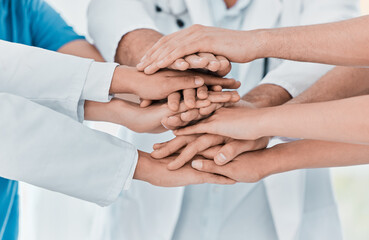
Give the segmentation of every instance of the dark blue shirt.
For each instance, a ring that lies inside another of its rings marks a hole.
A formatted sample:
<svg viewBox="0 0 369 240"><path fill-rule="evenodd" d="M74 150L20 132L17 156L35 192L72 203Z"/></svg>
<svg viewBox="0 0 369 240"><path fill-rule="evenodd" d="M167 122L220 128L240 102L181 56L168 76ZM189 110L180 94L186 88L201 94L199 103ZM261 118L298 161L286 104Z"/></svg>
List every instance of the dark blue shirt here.
<svg viewBox="0 0 369 240"><path fill-rule="evenodd" d="M84 38L76 34L70 26L68 26L58 13L42 0L0 0L0 39L3 40L29 45L55 51L67 43L79 39ZM17 239L18 233L18 187L17 182L0 178L0 240L13 240Z"/></svg>

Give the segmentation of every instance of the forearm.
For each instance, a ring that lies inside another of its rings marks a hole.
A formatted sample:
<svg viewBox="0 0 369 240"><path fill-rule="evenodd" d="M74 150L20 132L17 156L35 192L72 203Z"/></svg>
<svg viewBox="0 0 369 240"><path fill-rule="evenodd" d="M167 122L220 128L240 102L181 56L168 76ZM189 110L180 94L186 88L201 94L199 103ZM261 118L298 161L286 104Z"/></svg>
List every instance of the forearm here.
<svg viewBox="0 0 369 240"><path fill-rule="evenodd" d="M96 61L101 62L105 62L105 61L100 53L96 48L96 47L91 44L85 40L77 40L66 44L59 49L58 48L58 52L62 53L76 56L80 57L93 59Z"/></svg>
<svg viewBox="0 0 369 240"><path fill-rule="evenodd" d="M284 89L281 87L276 85L270 84L263 84L256 87L248 93L242 97L242 99L253 104L256 107L270 107L280 105L290 100L291 98L290 94Z"/></svg>
<svg viewBox="0 0 369 240"><path fill-rule="evenodd" d="M136 66L144 55L163 35L155 30L149 29L138 29L124 35L119 43L118 47L116 52L115 61L123 65L132 66Z"/></svg>
<svg viewBox="0 0 369 240"><path fill-rule="evenodd" d="M136 111L138 107L135 108L135 104L122 100L118 99L112 99L110 102L106 103L87 101L86 100L85 105L84 112L85 120L110 122L128 127L130 129L135 129L136 121L139 117Z"/></svg>
<svg viewBox="0 0 369 240"><path fill-rule="evenodd" d="M262 44L258 58L270 57L310 62L325 63L335 65L358 66L365 66L369 65L369 49L366 47L369 40L369 32L366 31L369 20L369 16L366 16L358 18L334 23L295 27L266 30L259 30L258 36ZM246 32L242 34L248 34Z"/></svg>
<svg viewBox="0 0 369 240"><path fill-rule="evenodd" d="M358 97L328 102L305 104L301 105L295 104L287 105L266 109L261 109L260 127L259 129L262 136L282 136L294 138L300 138L355 143L369 143L369 124L367 120L369 117L369 96Z"/></svg>
<svg viewBox="0 0 369 240"><path fill-rule="evenodd" d="M365 68L337 67L325 75L320 79L313 85L295 98L288 102L288 104L310 103L328 101L341 99L351 97L367 94L369 94L369 83L368 79L369 73L369 69Z"/></svg>
<svg viewBox="0 0 369 240"><path fill-rule="evenodd" d="M341 143L309 140L301 140L288 143L276 145L276 146L265 150L259 151L261 158L257 158L253 161L261 161L258 166L262 166L262 176L268 176L272 174L280 173L298 169L319 168L334 167L367 164L369 163L369 147L365 145L361 145Z"/></svg>

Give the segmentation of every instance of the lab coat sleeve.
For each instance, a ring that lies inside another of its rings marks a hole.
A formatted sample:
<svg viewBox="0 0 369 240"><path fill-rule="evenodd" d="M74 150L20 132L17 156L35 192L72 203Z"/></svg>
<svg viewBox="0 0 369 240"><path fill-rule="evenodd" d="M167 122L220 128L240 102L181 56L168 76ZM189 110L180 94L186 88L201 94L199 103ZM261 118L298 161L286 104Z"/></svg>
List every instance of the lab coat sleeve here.
<svg viewBox="0 0 369 240"><path fill-rule="evenodd" d="M0 80L0 92L5 92L20 96L64 114L76 120L83 121L83 101L87 100L105 102L109 101L109 90L113 74L117 64L111 63L97 63L90 59L86 59L19 44L12 43L4 41L0 41Z"/></svg>
<svg viewBox="0 0 369 240"><path fill-rule="evenodd" d="M110 135L93 130L64 115L19 96L0 92L0 176L8 179L22 181L50 190L55 191L104 206L108 205L113 202L130 182L132 177L131 173L137 162L137 151L134 146Z"/></svg>
<svg viewBox="0 0 369 240"><path fill-rule="evenodd" d="M136 29L145 28L157 30L156 26L146 10L143 2L139 0L92 0L89 6L88 13L88 25L89 33L93 40L105 59L108 61L113 62L118 44L123 36L127 33Z"/></svg>
<svg viewBox="0 0 369 240"><path fill-rule="evenodd" d="M276 68L268 73L266 77L262 80L260 84L274 84L282 87L290 93L292 97L295 97L301 93L326 73L333 68L333 66L320 64L296 62L285 60ZM359 14L359 2L356 0L303 0L303 5L300 25L306 25L330 22L342 20L354 17Z"/></svg>

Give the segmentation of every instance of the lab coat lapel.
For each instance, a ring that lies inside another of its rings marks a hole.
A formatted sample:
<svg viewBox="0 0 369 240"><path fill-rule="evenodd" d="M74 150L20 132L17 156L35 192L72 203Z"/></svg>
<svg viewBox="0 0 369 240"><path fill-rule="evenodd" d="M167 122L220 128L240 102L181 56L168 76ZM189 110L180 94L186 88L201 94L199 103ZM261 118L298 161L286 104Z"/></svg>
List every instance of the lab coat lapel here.
<svg viewBox="0 0 369 240"><path fill-rule="evenodd" d="M212 20L212 19L207 0L185 0L188 10L190 16L193 24L199 24L207 26L213 26L214 24Z"/></svg>
<svg viewBox="0 0 369 240"><path fill-rule="evenodd" d="M281 14L282 4L280 0L253 0L247 9L242 27L242 30L249 30L265 28L273 28L277 26L279 18ZM241 64L239 71L239 81L244 81L251 64L252 63Z"/></svg>

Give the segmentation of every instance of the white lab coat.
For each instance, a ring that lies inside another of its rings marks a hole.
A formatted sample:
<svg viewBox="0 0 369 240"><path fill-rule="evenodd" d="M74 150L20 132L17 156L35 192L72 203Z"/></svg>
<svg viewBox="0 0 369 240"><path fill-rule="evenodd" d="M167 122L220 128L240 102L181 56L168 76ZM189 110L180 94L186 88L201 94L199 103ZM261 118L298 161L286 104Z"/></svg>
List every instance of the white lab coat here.
<svg viewBox="0 0 369 240"><path fill-rule="evenodd" d="M110 135L89 129L80 123L83 119L83 106L84 100L109 101L108 91L116 64L102 63L97 63L92 60L75 57L23 45L0 41L0 108L0 176L8 179L22 181L104 206L111 204L118 196L122 190L130 184L138 152L134 146ZM93 86L102 88L96 90Z"/></svg>
<svg viewBox="0 0 369 240"><path fill-rule="evenodd" d="M329 171L325 169L317 170L300 170L272 176L264 180L266 185L268 198L279 239L283 240L342 239L340 225L329 175ZM97 46L107 60L113 60L118 42L125 33L140 28L151 28L167 34L179 29L175 23L175 18L154 12L156 3L166 11L171 8L173 12L183 13L183 8L187 9L187 13L180 18L185 19L190 19L192 24L213 25L207 0L177 0L173 1L155 0L92 0L88 13L89 21L89 31ZM119 223L119 229L104 232L104 239L162 239L169 240L173 234L180 212L183 196L183 188L166 189L151 186L145 183L133 182L131 189L123 194L121 199L114 205L114 212L106 210L102 213L103 217L97 221L97 228ZM319 23L340 20L352 17L358 14L358 1L348 0L254 0L248 8L244 21L243 30ZM276 84L283 87L293 96L297 96L333 67L331 66L271 59L268 75L262 80L263 60L258 60L240 66L238 79L243 83L239 92L243 95L251 88L255 86L255 82ZM121 132L122 137L144 150L150 151L153 144L167 140L174 137L169 133L159 135L145 134L135 134L125 129ZM270 145L280 143L279 139L274 139Z"/></svg>

